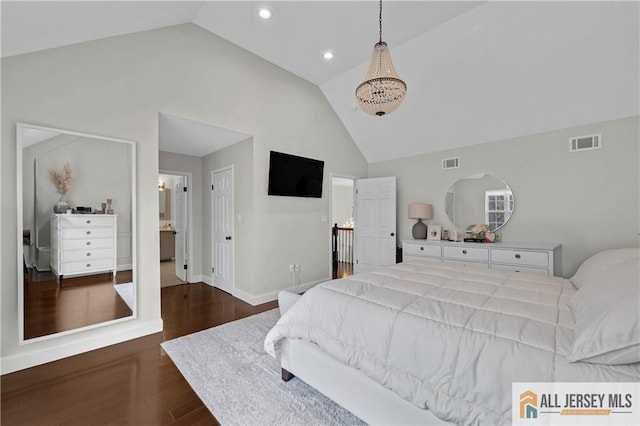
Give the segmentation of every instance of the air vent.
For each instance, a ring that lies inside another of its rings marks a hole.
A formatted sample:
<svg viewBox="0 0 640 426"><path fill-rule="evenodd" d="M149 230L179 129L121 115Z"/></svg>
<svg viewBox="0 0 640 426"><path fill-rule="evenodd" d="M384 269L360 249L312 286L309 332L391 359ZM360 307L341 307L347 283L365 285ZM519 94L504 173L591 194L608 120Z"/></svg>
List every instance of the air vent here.
<svg viewBox="0 0 640 426"><path fill-rule="evenodd" d="M602 144L602 138L601 134L592 134L594 135L589 135L571 138L570 141L569 148L570 152L573 152L587 150L600 149Z"/></svg>
<svg viewBox="0 0 640 426"><path fill-rule="evenodd" d="M442 169L460 168L459 167L460 161L459 157L452 157L454 158L450 158L444 159L442 161Z"/></svg>

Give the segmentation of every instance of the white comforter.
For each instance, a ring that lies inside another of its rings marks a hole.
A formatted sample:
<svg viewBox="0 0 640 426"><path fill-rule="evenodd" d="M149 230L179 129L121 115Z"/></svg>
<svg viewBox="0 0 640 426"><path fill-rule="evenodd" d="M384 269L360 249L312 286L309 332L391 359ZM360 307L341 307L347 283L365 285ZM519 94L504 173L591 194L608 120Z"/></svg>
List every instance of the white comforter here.
<svg viewBox="0 0 640 426"><path fill-rule="evenodd" d="M361 370L367 375L417 406L430 409L439 418L459 424L511 424L511 382L537 382L640 381L640 364L607 366L580 362L568 363L565 359L573 338L574 319L566 304L576 291L569 280L496 270L453 266L428 262L414 262L401 264L321 284L309 291L284 314L265 339L265 349L274 356L274 343L283 338L310 340L342 362Z"/></svg>

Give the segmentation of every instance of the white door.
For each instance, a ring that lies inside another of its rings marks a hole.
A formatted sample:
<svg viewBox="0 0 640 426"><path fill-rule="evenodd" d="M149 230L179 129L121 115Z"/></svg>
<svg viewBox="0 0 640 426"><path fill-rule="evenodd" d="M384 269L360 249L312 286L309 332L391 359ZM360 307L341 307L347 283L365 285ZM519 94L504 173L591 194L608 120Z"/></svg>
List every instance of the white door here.
<svg viewBox="0 0 640 426"><path fill-rule="evenodd" d="M212 172L212 260L212 280L214 286L228 292L232 291L234 283L233 216L234 218L233 205L233 167Z"/></svg>
<svg viewBox="0 0 640 426"><path fill-rule="evenodd" d="M175 238L175 275L183 281L187 281L187 269L188 265L187 250L187 195L188 193L186 176L177 176L174 190L175 204L175 216L174 220Z"/></svg>
<svg viewBox="0 0 640 426"><path fill-rule="evenodd" d="M354 229L355 246L354 273L365 271L379 266L395 264L396 240L396 177L386 177L384 178L361 179L356 181L355 221L356 225Z"/></svg>

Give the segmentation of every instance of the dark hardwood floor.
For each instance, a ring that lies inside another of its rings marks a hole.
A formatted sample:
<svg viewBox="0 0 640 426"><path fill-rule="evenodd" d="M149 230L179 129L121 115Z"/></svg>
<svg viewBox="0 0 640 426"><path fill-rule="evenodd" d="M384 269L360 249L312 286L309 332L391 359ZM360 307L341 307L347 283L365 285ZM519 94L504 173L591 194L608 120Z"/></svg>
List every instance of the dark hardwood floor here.
<svg viewBox="0 0 640 426"><path fill-rule="evenodd" d="M213 425L218 423L187 383L170 359L159 346L162 341L205 329L277 307L276 301L254 307L208 285L201 283L162 288L162 315L165 331L159 333L2 376L1 381L0 419L3 426L26 425Z"/></svg>
<svg viewBox="0 0 640 426"><path fill-rule="evenodd" d="M54 275L50 272L38 272L31 270L25 274L24 287L24 331L26 339L38 337L100 323L125 317L132 315L132 311L117 293L113 284L131 282L131 270L118 272L115 278L110 273L106 273L84 276L65 278L58 284Z"/></svg>

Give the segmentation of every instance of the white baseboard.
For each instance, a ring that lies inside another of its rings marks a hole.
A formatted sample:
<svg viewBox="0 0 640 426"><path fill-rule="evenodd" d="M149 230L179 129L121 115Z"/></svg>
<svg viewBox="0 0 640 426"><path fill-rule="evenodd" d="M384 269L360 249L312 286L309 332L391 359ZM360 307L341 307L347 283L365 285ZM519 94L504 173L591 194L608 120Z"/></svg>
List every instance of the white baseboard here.
<svg viewBox="0 0 640 426"><path fill-rule="evenodd" d="M61 344L57 346L49 347L7 356L0 359L0 374L6 374L64 358L119 343L163 331L163 324L162 319L158 319L140 323L133 327L125 329L120 329L104 334Z"/></svg>
<svg viewBox="0 0 640 426"><path fill-rule="evenodd" d="M251 294L237 288L234 288L231 294L235 297L254 306L269 302L278 299L278 294L282 291L288 291L292 293L302 293L319 284L332 279L330 278L324 278L324 279L298 284L298 285L271 291L256 295Z"/></svg>
<svg viewBox="0 0 640 426"><path fill-rule="evenodd" d="M206 282L204 281L206 277L202 275L192 275L190 280L189 282L191 283Z"/></svg>
<svg viewBox="0 0 640 426"><path fill-rule="evenodd" d="M251 294L239 289L235 288L231 291L232 295L254 306L278 299L278 293L281 291L288 291L294 293L301 293L306 291L320 283L332 279L328 277L323 279L322 279L300 284L296 286L292 286L256 295ZM213 278L209 276L203 276L202 282L214 287Z"/></svg>

